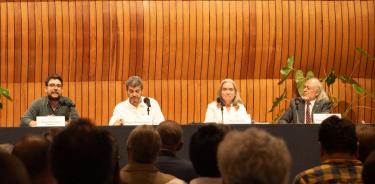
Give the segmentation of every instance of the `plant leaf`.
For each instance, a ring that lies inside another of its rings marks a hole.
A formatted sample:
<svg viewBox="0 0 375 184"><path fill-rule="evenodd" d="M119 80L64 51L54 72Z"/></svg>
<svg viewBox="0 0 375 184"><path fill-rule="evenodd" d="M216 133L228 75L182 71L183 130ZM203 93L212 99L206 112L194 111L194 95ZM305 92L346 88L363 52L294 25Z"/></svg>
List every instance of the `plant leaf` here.
<svg viewBox="0 0 375 184"><path fill-rule="evenodd" d="M302 96L303 92L304 84L306 80L304 77L304 74L302 70L297 70L295 73L295 80L297 89L300 96Z"/></svg>
<svg viewBox="0 0 375 184"><path fill-rule="evenodd" d="M365 89L365 94L366 96L370 96L375 103L375 94L373 92L366 90Z"/></svg>
<svg viewBox="0 0 375 184"><path fill-rule="evenodd" d="M280 71L281 75L286 76L290 73L291 69L292 68L290 68L286 66L287 67L283 67Z"/></svg>
<svg viewBox="0 0 375 184"><path fill-rule="evenodd" d="M280 73L282 76L279 82L278 83L279 85L283 83L287 78L293 69L293 67L295 60L294 62L294 57L288 57L287 61L287 65L281 68Z"/></svg>
<svg viewBox="0 0 375 184"><path fill-rule="evenodd" d="M288 77L288 75L284 76L283 74L282 77L278 83L278 85L282 84Z"/></svg>
<svg viewBox="0 0 375 184"><path fill-rule="evenodd" d="M289 58L288 56L287 62L287 66L292 69L293 69L293 66L295 62L294 57L295 56L290 56Z"/></svg>
<svg viewBox="0 0 375 184"><path fill-rule="evenodd" d="M356 51L365 56L368 57L368 53L362 48L356 47L358 48L355 48Z"/></svg>
<svg viewBox="0 0 375 184"><path fill-rule="evenodd" d="M350 77L346 75L339 75L338 77L343 83L354 84L354 83L359 84L357 82Z"/></svg>
<svg viewBox="0 0 375 184"><path fill-rule="evenodd" d="M2 95L3 96L9 100L12 101L12 98L10 97L9 90L4 88L1 88L0 91L0 97Z"/></svg>
<svg viewBox="0 0 375 184"><path fill-rule="evenodd" d="M314 73L312 71L308 71L306 75L306 80L308 80L314 77Z"/></svg>
<svg viewBox="0 0 375 184"><path fill-rule="evenodd" d="M280 102L286 98L286 91L284 88L284 91L281 96L276 98L273 102L273 106L272 107L268 112L273 112L274 108L280 104Z"/></svg>
<svg viewBox="0 0 375 184"><path fill-rule="evenodd" d="M362 88L359 84L355 83L353 83L352 86L356 93L361 94L363 94L365 92L364 88Z"/></svg>
<svg viewBox="0 0 375 184"><path fill-rule="evenodd" d="M334 71L332 69L329 74L327 76L325 80L325 81L328 86L328 87L332 85L335 81L337 77Z"/></svg>

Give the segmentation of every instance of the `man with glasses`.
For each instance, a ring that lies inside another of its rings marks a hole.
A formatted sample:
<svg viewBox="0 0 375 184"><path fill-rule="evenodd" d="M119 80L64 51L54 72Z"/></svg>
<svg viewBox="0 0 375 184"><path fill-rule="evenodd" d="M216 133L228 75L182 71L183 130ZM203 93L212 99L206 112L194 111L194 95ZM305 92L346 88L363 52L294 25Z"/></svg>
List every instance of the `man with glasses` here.
<svg viewBox="0 0 375 184"><path fill-rule="evenodd" d="M34 101L21 118L21 126L25 127L29 126L30 127L34 127L37 125L36 118L38 116L65 116L66 123L79 118L79 116L75 108L75 104L67 97L62 96L62 91L63 81L60 75L55 74L48 77L45 82L45 91L47 96L42 97Z"/></svg>
<svg viewBox="0 0 375 184"><path fill-rule="evenodd" d="M157 125L161 122L164 121L164 117L162 113L161 109L158 103L154 98L142 96L143 92L143 82L141 78L137 76L131 76L126 82L126 87L128 99L116 105L116 106L113 112L113 115L110 120L109 125L113 126L130 125L139 125L143 124L152 125Z"/></svg>

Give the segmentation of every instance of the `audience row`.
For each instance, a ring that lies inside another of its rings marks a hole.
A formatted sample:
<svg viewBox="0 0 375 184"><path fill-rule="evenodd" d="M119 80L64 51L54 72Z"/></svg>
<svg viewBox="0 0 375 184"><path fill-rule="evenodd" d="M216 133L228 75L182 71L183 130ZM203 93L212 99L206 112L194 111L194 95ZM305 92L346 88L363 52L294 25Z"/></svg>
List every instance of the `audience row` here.
<svg viewBox="0 0 375 184"><path fill-rule="evenodd" d="M283 139L276 137L261 129L255 128L249 128L243 131L233 130L230 126L221 124L208 124L201 127L191 136L189 147L190 160L179 158L176 154L183 146L181 127L173 121L165 121L155 128L149 125L140 125L133 129L129 135L126 144L128 163L120 169L119 160L118 142L108 131L100 129L87 119L79 119L63 129L53 129L45 135L27 135L14 145L5 144L0 146L0 183L9 184L114 184L181 184L185 183L198 184L256 184L283 184L288 183L290 167L293 160ZM312 183L375 183L375 127L369 126L355 126L352 122L333 116L323 121L320 126L318 135L321 148L321 165L305 170L294 177L293 183L297 184Z"/></svg>

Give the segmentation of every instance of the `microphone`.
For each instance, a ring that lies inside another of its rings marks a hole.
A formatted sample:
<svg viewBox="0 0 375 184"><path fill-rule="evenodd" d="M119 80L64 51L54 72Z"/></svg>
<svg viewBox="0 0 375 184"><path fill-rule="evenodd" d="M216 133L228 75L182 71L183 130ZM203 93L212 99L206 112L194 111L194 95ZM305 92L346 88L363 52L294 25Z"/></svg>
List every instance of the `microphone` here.
<svg viewBox="0 0 375 184"><path fill-rule="evenodd" d="M221 97L217 97L216 100L216 102L220 104L222 107L225 106L225 103Z"/></svg>
<svg viewBox="0 0 375 184"><path fill-rule="evenodd" d="M149 116L149 114L151 105L150 100L148 97L145 97L143 100L143 101L147 106L147 112Z"/></svg>
<svg viewBox="0 0 375 184"><path fill-rule="evenodd" d="M65 106L71 107L75 107L75 105L71 100L64 98L60 98L59 101L60 105Z"/></svg>
<svg viewBox="0 0 375 184"><path fill-rule="evenodd" d="M220 104L221 108L222 120L223 123L223 111L224 113L223 108L225 105L225 104L222 98L221 97L217 97L216 100L217 103Z"/></svg>
<svg viewBox="0 0 375 184"><path fill-rule="evenodd" d="M297 122L295 123L297 123L301 122L299 120L299 115L298 110L299 112L299 108L300 100L303 98L298 97L297 98L296 97L294 101L295 105L295 108L294 113L296 114L296 118Z"/></svg>

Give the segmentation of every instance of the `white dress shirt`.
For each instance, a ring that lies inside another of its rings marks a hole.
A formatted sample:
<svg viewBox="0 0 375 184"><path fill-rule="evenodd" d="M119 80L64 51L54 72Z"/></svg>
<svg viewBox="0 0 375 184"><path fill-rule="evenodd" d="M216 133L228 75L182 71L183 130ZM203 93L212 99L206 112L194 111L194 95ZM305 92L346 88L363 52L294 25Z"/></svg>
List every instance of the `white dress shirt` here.
<svg viewBox="0 0 375 184"><path fill-rule="evenodd" d="M139 125L143 124L150 125L157 125L161 122L165 120L158 103L155 99L149 97L151 106L150 109L149 116L147 110L147 106L143 101L144 97L141 97L141 102L138 106L138 107L133 106L129 101L129 99L118 104L116 106L113 112L113 115L110 120L109 125L114 125L115 122L120 119L123 119L124 123L124 125Z"/></svg>
<svg viewBox="0 0 375 184"><path fill-rule="evenodd" d="M239 106L238 111L235 107L231 106L229 110L225 107L223 109L223 121L222 120L222 113L221 108L217 108L217 102L215 101L208 105L204 122L213 122L220 123L222 122L225 124L241 124L245 123L249 124L251 123L251 119L249 113L248 115L246 109L243 104L239 104Z"/></svg>

